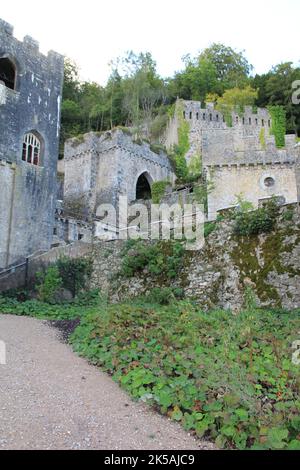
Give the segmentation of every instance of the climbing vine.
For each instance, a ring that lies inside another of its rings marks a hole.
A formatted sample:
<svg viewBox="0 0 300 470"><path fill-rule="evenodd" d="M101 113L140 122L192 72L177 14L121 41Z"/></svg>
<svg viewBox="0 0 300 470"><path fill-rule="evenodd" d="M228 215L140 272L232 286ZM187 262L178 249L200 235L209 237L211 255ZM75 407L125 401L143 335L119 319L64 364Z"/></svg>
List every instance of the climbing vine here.
<svg viewBox="0 0 300 470"><path fill-rule="evenodd" d="M188 169L186 161L185 156L188 151L190 147L189 138L189 133L190 129L189 124L184 118L183 111L184 113L183 104L180 100L176 107L176 114L178 121L178 145L174 146L172 153L170 156L173 162L175 169L176 176L182 180L186 179L188 175Z"/></svg>
<svg viewBox="0 0 300 470"><path fill-rule="evenodd" d="M261 128L260 134L259 137L262 149L265 150L266 148L265 130L265 128Z"/></svg>
<svg viewBox="0 0 300 470"><path fill-rule="evenodd" d="M170 182L168 181L158 181L153 183L151 188L152 194L152 200L154 204L158 204L162 201L161 200L165 193L166 188L170 185Z"/></svg>
<svg viewBox="0 0 300 470"><path fill-rule="evenodd" d="M270 133L275 136L275 141L277 148L281 148L285 147L286 124L286 113L283 107L281 106L269 106L268 109L270 113L272 120L272 125Z"/></svg>

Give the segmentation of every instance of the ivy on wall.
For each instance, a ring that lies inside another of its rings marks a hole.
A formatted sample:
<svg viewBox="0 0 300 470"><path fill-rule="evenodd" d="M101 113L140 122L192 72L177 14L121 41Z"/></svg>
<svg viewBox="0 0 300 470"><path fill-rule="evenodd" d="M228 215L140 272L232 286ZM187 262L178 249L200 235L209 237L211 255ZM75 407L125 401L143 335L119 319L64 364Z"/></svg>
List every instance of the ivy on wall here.
<svg viewBox="0 0 300 470"><path fill-rule="evenodd" d="M275 135L275 141L277 148L281 148L285 147L286 124L286 113L283 107L281 106L269 106L268 109L272 119L272 126L270 131L271 135Z"/></svg>
<svg viewBox="0 0 300 470"><path fill-rule="evenodd" d="M174 146L171 156L170 156L175 168L174 169L177 177L183 180L187 179L188 173L188 169L186 161L185 156L188 151L190 147L189 138L189 133L190 129L189 124L184 118L184 109L182 101L178 101L176 108L176 116L178 120L178 145Z"/></svg>
<svg viewBox="0 0 300 470"><path fill-rule="evenodd" d="M170 184L170 182L168 181L158 181L153 183L151 188L152 196L152 200L154 204L158 204L162 201L161 200L165 193L166 189Z"/></svg>
<svg viewBox="0 0 300 470"><path fill-rule="evenodd" d="M265 128L261 128L260 134L259 137L262 149L265 150L266 150L266 145L265 132Z"/></svg>

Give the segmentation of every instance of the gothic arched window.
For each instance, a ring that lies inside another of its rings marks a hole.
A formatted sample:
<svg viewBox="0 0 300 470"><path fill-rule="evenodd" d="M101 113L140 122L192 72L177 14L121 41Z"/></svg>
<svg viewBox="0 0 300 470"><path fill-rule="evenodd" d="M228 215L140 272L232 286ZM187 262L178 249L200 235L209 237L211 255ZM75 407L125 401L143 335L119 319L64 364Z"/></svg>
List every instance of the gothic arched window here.
<svg viewBox="0 0 300 470"><path fill-rule="evenodd" d="M31 133L26 133L24 136L23 141L22 156L22 160L26 162L35 165L39 165L40 163L41 151L41 142L40 140L35 134Z"/></svg>

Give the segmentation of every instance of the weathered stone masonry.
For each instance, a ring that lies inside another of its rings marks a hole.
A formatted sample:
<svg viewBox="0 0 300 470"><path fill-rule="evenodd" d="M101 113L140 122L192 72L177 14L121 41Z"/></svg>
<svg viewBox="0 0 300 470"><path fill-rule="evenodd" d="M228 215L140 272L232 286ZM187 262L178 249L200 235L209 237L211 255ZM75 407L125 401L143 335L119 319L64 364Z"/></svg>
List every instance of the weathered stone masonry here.
<svg viewBox="0 0 300 470"><path fill-rule="evenodd" d="M1 190L0 207L0 269L8 266L39 250L46 250L50 248L52 240L56 199L56 174L60 125L60 112L64 63L62 56L52 51L46 56L40 53L38 43L27 35L22 43L14 38L12 26L0 19L0 186Z"/></svg>
<svg viewBox="0 0 300 470"><path fill-rule="evenodd" d="M276 148L275 139L271 134L272 120L268 110L259 108L254 112L251 106L246 106L243 114L231 113L230 119L233 126L229 126L221 112L216 109L213 104L209 104L204 109L199 101L178 101L174 119L170 121L165 137L165 141L168 147L178 143L178 130L180 123L178 112L183 113L182 117L189 125L189 134L190 148L186 155L188 163L194 157L201 159L204 171L213 185L208 195L208 217L211 221L216 218L218 211L235 205L237 201L237 195L241 195L256 207L264 200L274 195L287 203L297 202L296 166L299 156L294 135L286 135L285 140L285 148L281 149Z"/></svg>
<svg viewBox="0 0 300 470"><path fill-rule="evenodd" d="M66 207L76 215L96 214L98 206L102 204L111 204L117 207L119 195L127 195L129 202L136 200L137 184L140 176L144 175L150 186L154 181L169 180L173 183L174 177L173 169L166 154L157 154L151 150L149 144L145 143L138 144L133 141L131 136L120 130L113 130L100 135L93 133L86 134L81 140L73 139L66 142L65 149L65 168L64 201Z"/></svg>

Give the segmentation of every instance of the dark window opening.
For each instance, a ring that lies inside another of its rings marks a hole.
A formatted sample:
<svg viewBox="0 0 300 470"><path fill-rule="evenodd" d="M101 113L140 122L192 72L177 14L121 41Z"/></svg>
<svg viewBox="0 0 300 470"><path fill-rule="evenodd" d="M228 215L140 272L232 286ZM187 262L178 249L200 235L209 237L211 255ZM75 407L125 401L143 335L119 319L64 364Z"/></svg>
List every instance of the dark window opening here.
<svg viewBox="0 0 300 470"><path fill-rule="evenodd" d="M240 117L236 116L236 121L237 125L239 122L239 118Z"/></svg>
<svg viewBox="0 0 300 470"><path fill-rule="evenodd" d="M258 119L256 118L255 120L255 124L258 125Z"/></svg>
<svg viewBox="0 0 300 470"><path fill-rule="evenodd" d="M210 114L210 121L212 121L213 117L212 118L212 114Z"/></svg>
<svg viewBox="0 0 300 470"><path fill-rule="evenodd" d="M262 118L262 126L264 127L265 126L265 122Z"/></svg>
<svg viewBox="0 0 300 470"><path fill-rule="evenodd" d="M82 240L84 237L84 235L83 234L79 234L78 237L78 241Z"/></svg>
<svg viewBox="0 0 300 470"><path fill-rule="evenodd" d="M15 84L16 72L15 67L11 61L9 59L5 58L1 58L0 61L0 83L3 82L6 87L11 89L14 90L15 88Z"/></svg>
<svg viewBox="0 0 300 470"><path fill-rule="evenodd" d="M245 118L243 116L242 120L243 126L245 123Z"/></svg>
<svg viewBox="0 0 300 470"><path fill-rule="evenodd" d="M53 235L57 235L57 228L54 228L53 231Z"/></svg>
<svg viewBox="0 0 300 470"><path fill-rule="evenodd" d="M184 110L183 113L183 118L186 119L186 114Z"/></svg>
<svg viewBox="0 0 300 470"><path fill-rule="evenodd" d="M271 122L272 121L268 120L268 127L271 127Z"/></svg>
<svg viewBox="0 0 300 470"><path fill-rule="evenodd" d="M267 177L264 181L265 186L268 187L272 187L275 185L275 181L274 178L270 177Z"/></svg>
<svg viewBox="0 0 300 470"><path fill-rule="evenodd" d="M217 123L219 120L219 115L217 113L216 118Z"/></svg>
<svg viewBox="0 0 300 470"><path fill-rule="evenodd" d="M252 123L252 120L250 116L249 121L249 125L253 124Z"/></svg>
<svg viewBox="0 0 300 470"><path fill-rule="evenodd" d="M196 119L199 120L199 113L197 111L196 115Z"/></svg>
<svg viewBox="0 0 300 470"><path fill-rule="evenodd" d="M207 114L203 113L203 120L206 120L206 115Z"/></svg>
<svg viewBox="0 0 300 470"><path fill-rule="evenodd" d="M136 191L136 199L139 200L150 200L152 196L151 191L151 187L144 173L139 178L137 182Z"/></svg>

